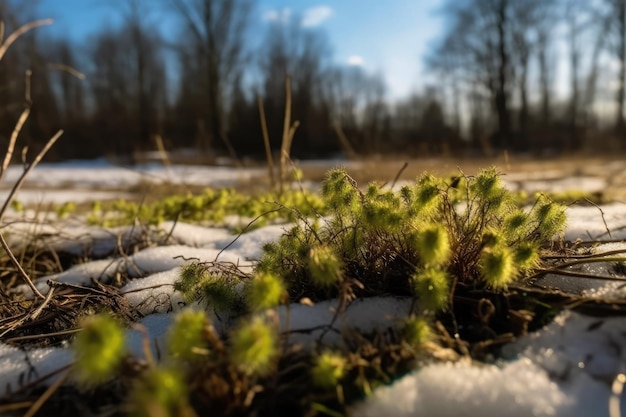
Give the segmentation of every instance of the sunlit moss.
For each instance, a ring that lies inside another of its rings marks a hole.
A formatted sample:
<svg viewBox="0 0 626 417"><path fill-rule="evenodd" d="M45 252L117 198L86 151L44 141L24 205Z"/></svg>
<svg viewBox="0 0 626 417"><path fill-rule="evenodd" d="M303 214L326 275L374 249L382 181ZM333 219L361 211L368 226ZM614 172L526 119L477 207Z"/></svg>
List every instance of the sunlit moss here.
<svg viewBox="0 0 626 417"><path fill-rule="evenodd" d="M341 354L327 351L322 353L315 358L315 362L311 370L311 374L314 385L319 388L328 389L336 387L344 376L347 368L347 361Z"/></svg>
<svg viewBox="0 0 626 417"><path fill-rule="evenodd" d="M199 292L200 296L199 298L207 303L207 305L217 311L232 311L235 307L238 297L233 284L226 276L217 275L213 276L210 276L201 282Z"/></svg>
<svg viewBox="0 0 626 417"><path fill-rule="evenodd" d="M405 320L403 328L405 341L414 348L420 348L426 342L432 339L433 336L431 328L426 319L420 316L411 316Z"/></svg>
<svg viewBox="0 0 626 417"><path fill-rule="evenodd" d="M513 254L515 263L518 268L523 272L530 270L538 266L540 259L538 251L537 245L533 242L524 241L515 246Z"/></svg>
<svg viewBox="0 0 626 417"><path fill-rule="evenodd" d="M128 407L131 415L141 417L152 417L156 416L163 417L190 417L195 416L195 413L189 404L188 399L188 392L186 382L179 370L171 368L154 368L147 371L134 381L129 398Z"/></svg>
<svg viewBox="0 0 626 417"><path fill-rule="evenodd" d="M231 343L230 356L233 363L245 374L262 376L271 371L275 364L275 361L278 355L277 336L275 329L261 317L256 316L249 320L245 320L236 328L231 337Z"/></svg>
<svg viewBox="0 0 626 417"><path fill-rule="evenodd" d="M416 236L416 247L422 262L424 265L439 266L446 263L450 255L450 246L448 234L443 224L430 224L422 229Z"/></svg>
<svg viewBox="0 0 626 417"><path fill-rule="evenodd" d="M248 285L247 290L247 298L248 306L253 310L261 310L275 307L281 303L285 297L286 291L284 284L281 278L271 273L265 272L259 272L254 275Z"/></svg>
<svg viewBox="0 0 626 417"><path fill-rule="evenodd" d="M314 283L319 286L329 286L338 283L342 278L342 274L343 264L341 260L330 246L318 246L311 249L309 253L308 264L308 268Z"/></svg>
<svg viewBox="0 0 626 417"><path fill-rule="evenodd" d="M186 302L190 302L197 298L197 289L201 282L209 277L205 267L197 262L194 262L181 266L180 279L175 282L174 289L181 292Z"/></svg>
<svg viewBox="0 0 626 417"><path fill-rule="evenodd" d="M447 308L450 295L450 281L447 273L443 270L430 267L419 271L413 276L413 281L416 293L419 299L420 304L424 309L432 311L439 311Z"/></svg>
<svg viewBox="0 0 626 417"><path fill-rule="evenodd" d="M168 330L167 341L168 351L173 357L188 361L200 358L203 351L206 350L206 341L204 337L204 331L208 323L205 313L202 311L184 310L176 315L174 322Z"/></svg>
<svg viewBox="0 0 626 417"><path fill-rule="evenodd" d="M561 234L565 227L567 219L565 211L565 207L548 199L547 197L542 195L538 199L536 204L532 212L537 223L537 231L541 239L549 239L556 235Z"/></svg>
<svg viewBox="0 0 626 417"><path fill-rule="evenodd" d="M102 383L111 378L118 370L126 354L124 329L114 318L105 314L93 316L89 316L78 322L83 331L78 333L72 345L76 355L76 361L74 367L74 376L79 384L85 386L94 386Z"/></svg>
<svg viewBox="0 0 626 417"><path fill-rule="evenodd" d="M505 288L512 281L515 276L514 260L510 250L506 247L499 245L491 248L487 248L482 251L480 258L480 268L482 276L486 283L493 288L500 289Z"/></svg>
<svg viewBox="0 0 626 417"><path fill-rule="evenodd" d="M24 212L25 208L24 204L19 200L18 199L15 199L11 200L10 206L14 211L19 213Z"/></svg>

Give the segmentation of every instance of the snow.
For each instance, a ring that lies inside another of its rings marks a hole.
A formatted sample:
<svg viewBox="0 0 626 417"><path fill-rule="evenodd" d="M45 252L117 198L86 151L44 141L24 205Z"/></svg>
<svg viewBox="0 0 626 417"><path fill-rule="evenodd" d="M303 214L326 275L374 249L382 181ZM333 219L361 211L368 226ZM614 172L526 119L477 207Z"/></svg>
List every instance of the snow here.
<svg viewBox="0 0 626 417"><path fill-rule="evenodd" d="M618 372L626 372L626 320L619 317L591 317L565 311L546 327L504 347L502 358L492 363L479 363L467 361L430 363L398 380L393 385L376 389L371 397L352 407L355 416L574 416L607 416L611 384ZM263 243L277 240L292 225L271 225L239 235L232 234L228 229L167 222L158 229L147 230L136 227L110 229L92 228L70 220L49 224L35 224L19 218L6 228L10 244L18 248L25 239L39 236L43 244L74 254L90 253L98 259L75 266L63 272L37 280L37 286L46 293L48 279L87 286L93 277L108 283L122 272L131 279L121 290L125 298L146 316L138 323L146 329L153 355L164 355L167 330L176 312L184 308L203 308L199 305L187 306L172 286L180 275L180 267L191 260L232 262L250 270L253 260L260 258ZM383 330L397 325L410 309L411 299L377 297L354 301L328 330L339 302L331 300L311 305L297 303L277 309L282 331L288 335L289 341L311 347L320 342L331 346L340 342L340 332L352 327L362 331ZM266 174L264 170L173 166L170 174L153 163L134 170L118 167L100 161L92 164L40 165L28 179L43 188L68 184L96 189L119 188L145 181L170 181L216 186L231 185L240 180ZM73 353L64 345L25 351L0 342L0 397L71 363ZM602 205L604 220L598 207L568 207L567 240L603 240L626 239L626 203ZM546 173L532 177L506 177L510 184L527 189L551 187L550 191L564 191L563 186L592 191L605 186L601 179L582 176L568 182L555 173L549 178ZM625 283L552 276L544 278L543 284L565 287L593 296L626 297ZM147 234L156 241L171 233L172 245L148 247L130 256L110 258L120 243L138 242ZM143 358L142 333L129 328L127 344L131 352ZM227 331L233 323L229 316L218 317L209 307L207 314L219 331ZM582 266L580 271L606 275L611 273L609 262ZM598 253L626 248L624 243L605 243L593 249ZM10 167L7 180L10 184L21 171L21 167ZM53 199L55 190L46 190L42 198ZM626 416L626 400L622 399L621 413ZM76 202L78 194L62 196Z"/></svg>
<svg viewBox="0 0 626 417"><path fill-rule="evenodd" d="M232 186L239 182L256 178L268 174L265 168L245 168L235 169L227 167L179 165L172 165L169 169L165 169L160 163L150 163L132 167L117 166L102 160L95 161L76 161L67 163L55 164L41 163L30 173L26 180L26 185L36 185L40 188L55 188L72 186L91 190L96 189L123 189L142 183L150 183L159 184L167 182L177 184L223 187ZM12 165L8 169L5 175L5 182L12 185L23 172L22 166Z"/></svg>
<svg viewBox="0 0 626 417"><path fill-rule="evenodd" d="M467 362L430 364L401 379L391 386L377 390L372 397L354 407L354 416L370 416L391 415L399 417L422 416L501 416L506 409L506 416L561 416L566 417L607 416L612 381L616 374L626 371L626 324L622 317L598 318L565 311L550 324L540 331L522 338L504 348L504 357L510 359L492 364L480 364ZM626 414L626 401L621 401L621 415Z"/></svg>

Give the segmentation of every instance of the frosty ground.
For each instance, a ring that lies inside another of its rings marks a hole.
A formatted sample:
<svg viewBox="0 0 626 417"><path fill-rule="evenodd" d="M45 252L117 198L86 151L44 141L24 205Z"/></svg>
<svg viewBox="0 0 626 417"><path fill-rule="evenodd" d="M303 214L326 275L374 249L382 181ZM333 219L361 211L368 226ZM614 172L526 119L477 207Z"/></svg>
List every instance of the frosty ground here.
<svg viewBox="0 0 626 417"><path fill-rule="evenodd" d="M562 313L548 326L505 347L503 357L492 363L460 362L428 365L386 387L377 389L370 398L352 408L353 415L426 416L478 415L545 416L607 416L626 415L626 402L612 393L612 384L617 373L626 373L626 321L621 317L592 317L567 311ZM148 330L155 355L162 344L173 313L183 307L179 296L171 286L179 276L180 266L192 258L207 261L230 261L248 269L260 255L262 243L277 239L289 225L271 225L237 236L225 228L166 222L158 227L176 243L144 249L129 257L94 261L75 266L61 273L38 280L37 286L44 294L48 289L48 279L85 286L95 277L106 283L116 279L116 274L123 270L134 279L120 290L146 316L141 322ZM253 181L266 174L263 168L246 169L176 166L167 169L155 164L137 170L117 167L102 162L41 165L29 177L30 188L21 191L17 198L26 203L39 204L124 197L130 186L143 182L168 182L220 187ZM33 211L10 214L7 223L13 244L18 245L20 238L36 233L55 237L48 242L55 248L82 253L87 246L95 253L107 254L121 239L130 239L141 230L132 227L106 230L88 227L81 218L48 221L43 224L30 221ZM600 206L570 206L565 240L593 240L610 242L594 247L596 252L625 248L626 244L614 242L626 238L626 203L615 202ZM0 342L0 396L68 364L73 360L67 345L25 351ZM613 184L616 172L624 172L625 163L603 164L604 175L560 169L510 172L504 177L511 189L554 191L582 190L592 193L603 191ZM355 301L335 325L338 330L345 326L366 330L393 326L409 311L411 299L379 297ZM624 286L614 282L547 276L541 284L577 292L621 298L626 297ZM291 305L289 325L291 330L312 328L331 322L333 300L311 306ZM129 348L141 356L141 335L129 329ZM296 333L292 341L307 345L321 335L315 332ZM600 275L611 275L607 264L598 263L589 271ZM12 167L7 176L7 185L20 173L20 167ZM228 318L214 316L215 327L230 325ZM337 342L335 332L327 332L323 341L331 345ZM320 161L316 167L322 170L337 162Z"/></svg>

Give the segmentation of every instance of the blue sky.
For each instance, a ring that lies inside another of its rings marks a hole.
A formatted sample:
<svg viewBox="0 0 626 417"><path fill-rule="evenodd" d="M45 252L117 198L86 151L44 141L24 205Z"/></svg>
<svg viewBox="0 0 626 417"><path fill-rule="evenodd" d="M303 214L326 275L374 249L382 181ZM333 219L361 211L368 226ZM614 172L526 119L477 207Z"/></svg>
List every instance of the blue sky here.
<svg viewBox="0 0 626 417"><path fill-rule="evenodd" d="M395 99L405 97L412 91L423 86L425 74L422 70L423 58L436 38L443 32L443 21L437 12L443 1L439 0L329 0L325 2L317 0L258 0L253 19L260 26L273 19L278 19L288 14L297 14L303 18L303 23L311 27L324 28L334 49L335 62L363 66L367 71L384 73L388 88L388 98ZM120 22L122 14L115 6L116 0L40 0L36 18L51 17L56 21L49 33L67 34L75 39L84 40L103 26L114 26ZM155 12L148 18L158 24L168 24L168 18L165 13ZM149 2L165 4L167 0L143 0Z"/></svg>

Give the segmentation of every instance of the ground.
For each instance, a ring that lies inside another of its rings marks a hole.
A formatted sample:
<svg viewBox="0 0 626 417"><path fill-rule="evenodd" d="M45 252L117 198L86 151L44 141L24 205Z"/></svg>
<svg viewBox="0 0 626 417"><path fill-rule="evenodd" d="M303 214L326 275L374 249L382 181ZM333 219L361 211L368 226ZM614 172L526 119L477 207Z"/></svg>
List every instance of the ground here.
<svg viewBox="0 0 626 417"><path fill-rule="evenodd" d="M197 191L206 186L217 187L231 186L254 193L268 182L264 167L243 168L174 166L167 168L154 164L137 168L121 168L102 161L42 165L33 171L17 197L27 209L7 213L5 234L15 249L26 239L35 236L57 252L100 259L65 268L65 259L52 259L61 272L37 278L36 287L45 294L50 290L49 280L73 286L89 286L94 277L104 284L122 283L120 302L127 302L144 317L140 321L147 329L154 355L158 356L174 313L185 304L171 286L180 275L180 266L191 260L232 262L246 270L260 256L262 243L277 240L287 225L270 225L239 235L227 227L195 225L172 221L147 229L137 226L108 229L86 226L84 217L74 213L59 220L47 212L52 203L58 205L69 201L88 206L90 201L124 197L146 201L174 191ZM353 415L443 416L452 415L501 415L504 408L508 415L561 416L626 415L626 402L613 392L615 376L626 371L626 356L623 319L610 313L591 316L564 310L546 327L506 345L498 359L479 363L464 359L430 364L386 387L377 388L368 399L350 408ZM585 204L569 206L565 241L578 242L576 247L596 253L606 252L619 256L626 248L622 243L604 243L626 239L626 205L619 201L626 192L626 161L578 158L557 160L504 159L490 161L426 160L410 161L404 170L404 161L392 160L295 162L303 172L302 187L316 189L325 171L335 166L344 166L359 183L375 180L397 186L426 170L445 176L476 173L480 167L496 164L511 191L550 191ZM61 368L74 360L66 341L22 350L4 333L0 335L0 386L4 395ZM593 297L626 299L620 281L588 278L593 275L619 279L626 274L615 270L615 261L571 266L568 270L580 277L544 274L537 285ZM411 299L381 297L355 301L333 326L337 331L347 325L365 331L390 327L411 308ZM337 299L311 306L296 304L290 307L288 325L285 307L278 310L282 331L293 330L292 341L307 345L318 339L322 330L308 331L331 321ZM128 347L138 355L143 355L142 333L129 329ZM5 196L22 169L16 165L8 171L4 186ZM213 315L215 326L229 327L228 317ZM337 343L337 332L331 331L324 336L324 343ZM133 252L120 255L120 248L132 248Z"/></svg>

